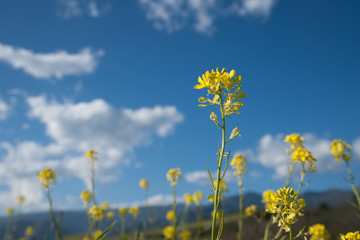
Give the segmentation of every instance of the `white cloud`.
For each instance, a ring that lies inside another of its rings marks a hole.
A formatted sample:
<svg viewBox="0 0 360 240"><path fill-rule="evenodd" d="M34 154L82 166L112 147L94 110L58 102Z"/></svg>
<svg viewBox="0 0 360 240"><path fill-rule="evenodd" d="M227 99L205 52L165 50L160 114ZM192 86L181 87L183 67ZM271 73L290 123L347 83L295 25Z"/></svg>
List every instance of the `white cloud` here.
<svg viewBox="0 0 360 240"><path fill-rule="evenodd" d="M207 185L211 186L210 178L207 171L192 171L194 172L189 172L185 174L185 179L187 182L195 184L204 186ZM237 176L233 175L231 170L228 169L227 173L225 175L224 180L228 183L235 183L238 181ZM211 174L214 181L216 180L216 172L215 172Z"/></svg>
<svg viewBox="0 0 360 240"><path fill-rule="evenodd" d="M1 97L0 95L0 120L6 120L9 115L11 108L9 104L4 101Z"/></svg>
<svg viewBox="0 0 360 240"><path fill-rule="evenodd" d="M354 156L358 159L356 160L360 160L360 138L357 138L353 143L353 147L352 145L354 154Z"/></svg>
<svg viewBox="0 0 360 240"><path fill-rule="evenodd" d="M94 18L97 18L108 13L111 8L110 1L110 0L75 0L59 0L58 15L63 18L68 19L79 17L85 15L87 15Z"/></svg>
<svg viewBox="0 0 360 240"><path fill-rule="evenodd" d="M85 48L77 53L71 54L63 50L50 53L36 53L27 49L14 47L9 45L1 44L0 42L0 60L10 64L13 68L22 70L35 78L44 79L49 79L54 77L60 79L68 75L90 74L94 71L98 64L98 58L105 53L101 50L94 52L89 48Z"/></svg>
<svg viewBox="0 0 360 240"><path fill-rule="evenodd" d="M268 17L271 13L271 11L277 0L241 0L241 4L236 0L231 0L227 7L223 2L215 0L139 0L140 4L145 11L147 19L153 22L155 28L171 33L181 29L190 21L196 31L208 35L212 34L215 29L214 24L217 17L227 17L233 15L243 17L249 16L264 17Z"/></svg>
<svg viewBox="0 0 360 240"><path fill-rule="evenodd" d="M39 190L35 174L47 166L53 168L61 178L79 178L90 188L89 171L87 167L87 162L83 153L90 149L94 149L99 152L99 157L101 164L96 164L97 182L107 182L115 180L121 171L121 167L130 163L133 151L138 146L151 143L152 139L157 136L164 137L172 133L176 124L183 120L183 115L173 106L157 106L152 108L128 109L115 109L102 99L97 99L90 102L82 102L78 103L68 102L61 103L54 101L48 101L45 96L27 97L27 102L30 108L28 116L33 119L40 121L45 126L46 134L51 140L48 144L42 144L32 141L25 141L14 144L2 142L0 146L2 154L0 165L0 182L9 187L11 194L25 194L38 203L42 198L41 189ZM20 178L33 184L26 187L26 193L23 184L12 184Z"/></svg>
<svg viewBox="0 0 360 240"><path fill-rule="evenodd" d="M111 206L116 208L121 207L140 206L146 206L146 204L148 204L148 206L163 206L172 205L173 201L173 195L167 194L158 194L149 197L147 203L145 202L146 201L137 201L129 203L124 202L120 203L116 203ZM182 197L177 197L176 200L177 204L186 202L185 201Z"/></svg>

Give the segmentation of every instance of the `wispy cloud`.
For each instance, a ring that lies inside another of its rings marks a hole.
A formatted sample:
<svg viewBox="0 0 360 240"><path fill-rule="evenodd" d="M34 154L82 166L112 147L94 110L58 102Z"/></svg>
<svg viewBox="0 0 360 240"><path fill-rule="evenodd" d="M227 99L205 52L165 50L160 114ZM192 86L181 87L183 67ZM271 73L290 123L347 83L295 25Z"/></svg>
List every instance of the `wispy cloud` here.
<svg viewBox="0 0 360 240"><path fill-rule="evenodd" d="M230 1L226 6L222 1L212 0L139 0L140 4L145 11L147 19L153 22L155 28L171 33L184 27L188 23L192 25L195 31L208 35L211 35L215 29L214 23L217 18L231 16L238 16L242 17L253 16L262 18L270 16L272 10L277 0L240 0L242 1L234 0Z"/></svg>
<svg viewBox="0 0 360 240"><path fill-rule="evenodd" d="M0 95L0 120L4 120L7 119L8 116L10 112L11 108L9 104L4 101L1 97Z"/></svg>
<svg viewBox="0 0 360 240"><path fill-rule="evenodd" d="M3 44L0 43L0 60L9 64L14 68L22 70L35 78L42 79L48 79L55 78L60 79L66 76L71 75L88 74L94 71L98 64L98 58L104 55L104 51L101 50L97 51L93 51L89 48L85 48L77 53L72 54L63 50L50 53L36 53L30 50Z"/></svg>
<svg viewBox="0 0 360 240"><path fill-rule="evenodd" d="M69 19L86 15L95 18L99 17L108 13L111 8L110 1L110 0L75 0L59 0L58 3L59 4L58 9L58 15L63 18L65 19Z"/></svg>
<svg viewBox="0 0 360 240"><path fill-rule="evenodd" d="M116 180L123 166L130 164L133 151L136 147L150 144L155 137L166 137L174 131L176 125L183 120L183 116L174 106L156 106L152 108L126 109L116 109L100 98L89 102L81 102L77 103L49 101L45 96L27 97L29 108L28 117L43 124L47 135L52 140L46 144L33 141L24 141L13 144L8 142L1 142L0 147L2 155L0 165L0 182L10 189L9 195L23 194L29 196L28 206L41 205L42 192L35 174L46 167L52 167L63 178L79 178L90 188L88 169L83 167L88 165L83 153L90 149L94 149L99 152L99 157L101 164L97 165L97 180L104 183Z"/></svg>

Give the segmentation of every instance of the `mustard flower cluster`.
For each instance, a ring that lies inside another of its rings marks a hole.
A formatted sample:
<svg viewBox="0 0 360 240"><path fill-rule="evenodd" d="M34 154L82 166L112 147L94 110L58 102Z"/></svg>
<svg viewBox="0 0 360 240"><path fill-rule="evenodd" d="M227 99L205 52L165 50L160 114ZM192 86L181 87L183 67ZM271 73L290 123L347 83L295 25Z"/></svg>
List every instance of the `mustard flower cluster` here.
<svg viewBox="0 0 360 240"><path fill-rule="evenodd" d="M93 195L93 193L89 192L91 191L85 190L81 193L80 197L83 202L84 202L84 206L86 206L87 207L92 199Z"/></svg>
<svg viewBox="0 0 360 240"><path fill-rule="evenodd" d="M173 210L169 210L166 215L166 219L171 222L175 221L176 215L174 211Z"/></svg>
<svg viewBox="0 0 360 240"><path fill-rule="evenodd" d="M25 236L29 237L33 235L34 234L34 230L33 227L29 226L25 229Z"/></svg>
<svg viewBox="0 0 360 240"><path fill-rule="evenodd" d="M330 239L331 236L330 235L323 224L315 224L311 226L310 225L308 232L309 235L311 235L310 240L326 240Z"/></svg>
<svg viewBox="0 0 360 240"><path fill-rule="evenodd" d="M139 182L139 186L144 189L148 189L149 187L149 183L147 179L141 179Z"/></svg>
<svg viewBox="0 0 360 240"><path fill-rule="evenodd" d="M189 231L185 231L187 230L181 232L181 239L184 240L190 240L191 238L191 232Z"/></svg>
<svg viewBox="0 0 360 240"><path fill-rule="evenodd" d="M115 215L115 212L113 211L108 211L106 214L107 218L109 219L113 219Z"/></svg>
<svg viewBox="0 0 360 240"><path fill-rule="evenodd" d="M128 211L128 209L123 207L121 207L118 209L119 215L122 219L123 218L127 215Z"/></svg>
<svg viewBox="0 0 360 240"><path fill-rule="evenodd" d="M131 207L130 207L128 211L133 217L135 219L137 218L140 212L139 207L137 206L133 206Z"/></svg>
<svg viewBox="0 0 360 240"><path fill-rule="evenodd" d="M298 133L294 133L286 136L284 142L287 142L291 144L290 150L288 152L290 156L291 154L292 163L293 165L296 161L297 162L301 164L305 167L306 166L305 170L311 170L315 172L316 170L315 166L315 162L317 161L313 156L311 152L306 149L303 145L303 139Z"/></svg>
<svg viewBox="0 0 360 240"><path fill-rule="evenodd" d="M200 205L200 203L204 200L204 196L202 192L203 191L198 191L194 192L193 196L192 194L193 201L196 205Z"/></svg>
<svg viewBox="0 0 360 240"><path fill-rule="evenodd" d="M99 230L95 230L92 235L93 235L94 240L95 239L98 239L101 235L102 234L102 230L98 229Z"/></svg>
<svg viewBox="0 0 360 240"><path fill-rule="evenodd" d="M104 211L106 211L110 208L110 204L106 201L105 201L101 203L100 206Z"/></svg>
<svg viewBox="0 0 360 240"><path fill-rule="evenodd" d="M189 193L185 193L183 197L185 201L185 204L188 205L189 205L194 202L193 196Z"/></svg>
<svg viewBox="0 0 360 240"><path fill-rule="evenodd" d="M236 175L244 175L247 171L246 165L247 163L245 157L240 154L236 154L231 161L230 165L234 171L233 174Z"/></svg>
<svg viewBox="0 0 360 240"><path fill-rule="evenodd" d="M222 180L220 181L219 190L219 196L220 198L218 199L223 199L226 197L222 194L230 192L229 191L228 187L227 189L227 185L226 181ZM208 196L208 200L211 202L214 202L215 198L215 196L216 195L212 194ZM214 188L218 187L217 186L217 181L215 181L214 184Z"/></svg>
<svg viewBox="0 0 360 240"><path fill-rule="evenodd" d="M360 240L360 231L355 231L357 232L350 232L344 235L342 234L340 234L340 240Z"/></svg>
<svg viewBox="0 0 360 240"><path fill-rule="evenodd" d="M243 106L243 103L238 99L246 97L246 93L240 92L241 88L241 84L242 79L240 75L236 76L236 70L231 70L229 74L224 67L220 72L218 67L216 70L208 71L200 77L198 79L199 84L195 85L194 88L197 89L208 88L208 95L213 94L214 96L212 100L208 98L200 97L199 100L200 104L199 107L204 107L210 104L213 105L219 105L223 107L224 113L225 116L229 116L234 113L239 115L239 108ZM211 117L216 124L216 116L214 113Z"/></svg>
<svg viewBox="0 0 360 240"><path fill-rule="evenodd" d="M93 206L93 207L88 210L88 213L91 218L96 221L99 221L103 219L104 217L104 210L100 207L96 205Z"/></svg>
<svg viewBox="0 0 360 240"><path fill-rule="evenodd" d="M245 208L245 215L247 216L251 216L256 213L257 209L257 206L255 205L251 205Z"/></svg>
<svg viewBox="0 0 360 240"><path fill-rule="evenodd" d="M20 194L17 198L17 203L18 205L22 205L25 201L25 196L21 195Z"/></svg>
<svg viewBox="0 0 360 240"><path fill-rule="evenodd" d="M8 207L6 210L6 214L10 216L14 214L14 208L12 207Z"/></svg>
<svg viewBox="0 0 360 240"><path fill-rule="evenodd" d="M171 186L175 186L176 185L178 180L182 173L180 169L181 168L172 168L174 169L170 169L166 175L167 180L169 181Z"/></svg>
<svg viewBox="0 0 360 240"><path fill-rule="evenodd" d="M341 160L348 161L351 159L352 155L350 152L351 148L352 148L350 144L349 145L346 141L339 139L335 139L337 140L332 141L331 146L331 153L334 155L335 159L337 162Z"/></svg>
<svg viewBox="0 0 360 240"><path fill-rule="evenodd" d="M175 230L173 226L166 226L163 230L163 234L166 240L167 239L174 239L175 235Z"/></svg>
<svg viewBox="0 0 360 240"><path fill-rule="evenodd" d="M91 162L94 162L98 160L97 154L98 156L98 154L99 153L94 150L90 150L86 152L85 155L88 159L90 163Z"/></svg>
<svg viewBox="0 0 360 240"><path fill-rule="evenodd" d="M275 192L271 193L269 192L266 196L265 200L266 204L266 212L280 214L280 218L273 217L274 221L278 222L278 226L285 230L285 231L289 233L291 225L296 222L296 215L300 216L304 215L301 212L305 205L305 201L302 199L297 199L298 197L297 193L291 188L285 188L285 187L278 190L276 194Z"/></svg>
<svg viewBox="0 0 360 240"><path fill-rule="evenodd" d="M47 168L38 173L37 175L40 181L40 185L44 187L47 191L48 189L51 184L55 184L55 179L57 175L56 174L51 168Z"/></svg>

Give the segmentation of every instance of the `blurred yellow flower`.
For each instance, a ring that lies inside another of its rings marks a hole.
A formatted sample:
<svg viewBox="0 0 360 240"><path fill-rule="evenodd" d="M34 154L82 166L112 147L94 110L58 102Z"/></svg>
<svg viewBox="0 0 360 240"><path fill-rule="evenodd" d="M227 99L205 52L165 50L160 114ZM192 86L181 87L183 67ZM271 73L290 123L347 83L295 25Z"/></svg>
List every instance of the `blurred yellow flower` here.
<svg viewBox="0 0 360 240"><path fill-rule="evenodd" d="M340 240L360 240L360 232L358 231L354 232L348 232L346 235L340 234Z"/></svg>
<svg viewBox="0 0 360 240"><path fill-rule="evenodd" d="M277 214L280 214L281 218L277 218L273 216L273 220L277 222L279 227L283 228L286 232L290 232L290 226L296 222L296 215L300 216L304 215L301 212L305 206L305 201L302 199L297 199L298 197L297 193L291 188L285 188L285 187L278 190L277 193L268 194L265 199L266 203L266 212Z"/></svg>
<svg viewBox="0 0 360 240"><path fill-rule="evenodd" d="M113 211L108 211L106 214L108 219L111 219L115 216L115 212Z"/></svg>
<svg viewBox="0 0 360 240"><path fill-rule="evenodd" d="M185 231L187 230L181 232L181 239L184 240L190 240L191 238L191 231Z"/></svg>
<svg viewBox="0 0 360 240"><path fill-rule="evenodd" d="M129 208L129 214L131 214L135 220L136 217L137 218L140 212L139 207L137 206L133 206Z"/></svg>
<svg viewBox="0 0 360 240"><path fill-rule="evenodd" d="M105 201L100 204L102 205L100 205L103 210L106 211L108 210L110 206L108 202L106 201Z"/></svg>
<svg viewBox="0 0 360 240"><path fill-rule="evenodd" d="M218 211L216 213L216 217L218 220L221 216L221 213L222 212ZM211 213L212 219L214 216L214 209Z"/></svg>
<svg viewBox="0 0 360 240"><path fill-rule="evenodd" d="M266 203L268 198L269 198L274 194L276 193L272 190L265 190L262 195L262 201L265 205Z"/></svg>
<svg viewBox="0 0 360 240"><path fill-rule="evenodd" d="M294 134L287 135L285 138L284 142L287 142L291 144L291 148L294 149L299 148L297 147L302 146L303 141L303 137L299 136L301 135L297 133L292 133Z"/></svg>
<svg viewBox="0 0 360 240"><path fill-rule="evenodd" d="M84 203L84 206L88 206L88 205L90 202L93 196L93 193L89 192L91 191L85 190L81 193L80 197Z"/></svg>
<svg viewBox="0 0 360 240"><path fill-rule="evenodd" d="M98 229L99 230L95 230L93 233L93 237L94 239L98 239L101 235L102 234L102 230Z"/></svg>
<svg viewBox="0 0 360 240"><path fill-rule="evenodd" d="M88 214L89 214L91 218L97 221L99 221L103 219L104 217L104 210L98 206L96 205L93 206L93 207L88 210Z"/></svg>
<svg viewBox="0 0 360 240"><path fill-rule="evenodd" d="M94 150L90 150L86 152L85 155L88 159L88 160L93 162L98 160L97 156L98 154L99 153Z"/></svg>
<svg viewBox="0 0 360 240"><path fill-rule="evenodd" d="M166 219L170 221L170 222L175 221L176 217L176 215L174 211L173 210L169 210L171 211L168 211L166 215Z"/></svg>
<svg viewBox="0 0 360 240"><path fill-rule="evenodd" d="M184 196L184 198L186 205L190 205L193 201L194 203L194 200L191 194L187 193L185 193Z"/></svg>
<svg viewBox="0 0 360 240"><path fill-rule="evenodd" d="M350 152L351 148L352 148L350 144L349 145L346 141L339 139L335 139L337 140L333 140L331 144L331 152L334 156L336 161L338 162L340 160L348 161L351 159L352 155Z"/></svg>
<svg viewBox="0 0 360 240"><path fill-rule="evenodd" d="M196 191L193 195L193 197L192 195L194 201L196 205L198 205L204 200L204 196L202 192L203 191Z"/></svg>
<svg viewBox="0 0 360 240"><path fill-rule="evenodd" d="M315 224L311 226L310 225L308 232L311 236L310 240L325 240L330 239L331 236L330 235L323 224Z"/></svg>
<svg viewBox="0 0 360 240"><path fill-rule="evenodd" d="M176 185L179 178L182 173L180 169L181 168L174 168L169 170L166 176L168 181L169 181L171 186L175 186Z"/></svg>
<svg viewBox="0 0 360 240"><path fill-rule="evenodd" d="M255 205L252 205L248 206L245 210L245 215L248 216L252 216L257 210L257 206Z"/></svg>
<svg viewBox="0 0 360 240"><path fill-rule="evenodd" d="M298 147L298 148L294 150L292 156L291 156L293 164L294 162L298 162L301 164L308 165L305 170L309 170L316 171L315 167L315 163L317 160L313 157L312 153L307 150L306 148L302 147Z"/></svg>
<svg viewBox="0 0 360 240"><path fill-rule="evenodd" d="M128 211L128 209L123 207L119 208L118 210L120 217L125 217L127 215Z"/></svg>
<svg viewBox="0 0 360 240"><path fill-rule="evenodd" d="M244 157L240 154L236 154L231 161L230 166L231 164L232 169L234 169L233 175L244 175L247 171L246 165L247 163L245 157Z"/></svg>
<svg viewBox="0 0 360 240"><path fill-rule="evenodd" d="M55 184L55 179L57 175L56 174L51 168L47 168L38 173L37 175L40 181L40 185L44 187L45 187L46 190L48 190L48 188L50 185L51 184Z"/></svg>
<svg viewBox="0 0 360 240"><path fill-rule="evenodd" d="M34 233L34 229L30 226L26 228L25 232L25 236L29 237L33 235Z"/></svg>
<svg viewBox="0 0 360 240"><path fill-rule="evenodd" d="M17 198L17 201L18 205L22 205L25 201L25 196L21 195L20 194Z"/></svg>
<svg viewBox="0 0 360 240"><path fill-rule="evenodd" d="M149 183L147 179L141 179L139 182L139 186L144 189L148 189L149 187Z"/></svg>
<svg viewBox="0 0 360 240"><path fill-rule="evenodd" d="M163 229L163 234L166 240L167 239L174 239L175 235L175 230L173 226L168 226Z"/></svg>
<svg viewBox="0 0 360 240"><path fill-rule="evenodd" d="M12 207L8 207L6 210L6 214L9 215L9 216L14 214L14 208Z"/></svg>

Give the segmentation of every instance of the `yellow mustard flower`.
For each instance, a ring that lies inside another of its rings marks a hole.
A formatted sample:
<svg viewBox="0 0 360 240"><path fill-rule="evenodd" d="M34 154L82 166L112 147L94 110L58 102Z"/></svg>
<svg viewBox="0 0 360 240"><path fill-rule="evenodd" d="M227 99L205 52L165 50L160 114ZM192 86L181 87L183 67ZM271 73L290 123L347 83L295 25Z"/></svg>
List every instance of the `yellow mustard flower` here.
<svg viewBox="0 0 360 240"><path fill-rule="evenodd" d="M129 208L129 214L131 214L135 220L137 218L140 212L139 207L137 206L133 206Z"/></svg>
<svg viewBox="0 0 360 240"><path fill-rule="evenodd" d="M181 239L184 240L190 240L191 238L191 231L184 230L186 231L182 231L181 234Z"/></svg>
<svg viewBox="0 0 360 240"><path fill-rule="evenodd" d="M202 192L203 191L196 191L193 195L192 197L195 204L198 205L204 200L204 196Z"/></svg>
<svg viewBox="0 0 360 240"><path fill-rule="evenodd" d="M340 235L340 240L360 240L360 232L358 231L354 232L349 232L346 234L345 235L341 234Z"/></svg>
<svg viewBox="0 0 360 240"><path fill-rule="evenodd" d="M180 169L181 168L174 168L169 170L166 176L168 181L169 181L171 186L175 186L176 185L179 178L182 173Z"/></svg>
<svg viewBox="0 0 360 240"><path fill-rule="evenodd" d="M93 237L94 239L98 239L101 235L102 234L102 230L98 229L99 230L95 230L93 233Z"/></svg>
<svg viewBox="0 0 360 240"><path fill-rule="evenodd" d="M25 236L29 237L33 235L34 234L34 230L33 227L29 226L25 229Z"/></svg>
<svg viewBox="0 0 360 240"><path fill-rule="evenodd" d="M48 189L51 184L55 184L55 179L57 175L56 174L51 168L47 168L38 173L37 175L40 181L40 185L44 187L47 191Z"/></svg>
<svg viewBox="0 0 360 240"><path fill-rule="evenodd" d="M174 211L173 210L169 210L171 211L168 211L166 215L166 219L171 222L175 221L176 217L176 215Z"/></svg>
<svg viewBox="0 0 360 240"><path fill-rule="evenodd" d="M17 201L18 205L22 205L25 201L25 196L21 195L20 194L17 198Z"/></svg>
<svg viewBox="0 0 360 240"><path fill-rule="evenodd" d="M80 197L84 203L84 206L88 206L88 205L90 202L93 196L93 193L89 192L91 191L85 190L81 193Z"/></svg>
<svg viewBox="0 0 360 240"><path fill-rule="evenodd" d="M245 157L240 154L236 154L233 158L230 163L231 166L234 171L233 174L236 175L244 175L247 171L246 165L247 163Z"/></svg>
<svg viewBox="0 0 360 240"><path fill-rule="evenodd" d="M98 160L97 154L98 156L98 154L99 153L94 150L90 150L86 152L85 155L88 159L89 161L93 162Z"/></svg>
<svg viewBox="0 0 360 240"><path fill-rule="evenodd" d="M265 198L266 204L266 211L270 213L280 214L280 218L273 217L274 221L278 222L278 226L285 230L286 232L290 232L290 226L294 224L297 221L296 216L302 216L302 211L305 206L305 201L302 199L298 199L297 193L291 188L284 188L286 187L280 189L275 193L267 195L266 200Z"/></svg>
<svg viewBox="0 0 360 240"><path fill-rule="evenodd" d="M120 217L125 217L127 215L128 211L128 209L124 207L120 207L118 210Z"/></svg>
<svg viewBox="0 0 360 240"><path fill-rule="evenodd" d="M267 201L267 199L271 197L271 195L275 194L276 193L272 190L265 190L262 195L262 201L265 205Z"/></svg>
<svg viewBox="0 0 360 240"><path fill-rule="evenodd" d="M226 197L222 194L230 192L229 191L229 188L228 190L226 181L222 180L220 182L219 195L220 199L224 199ZM216 195L212 194L208 196L208 200L211 202L214 202L215 198L215 196ZM216 189L217 185L217 181L215 181L214 184L214 189Z"/></svg>
<svg viewBox="0 0 360 240"><path fill-rule="evenodd" d="M325 240L330 239L331 236L330 235L323 224L315 224L311 226L310 225L308 232L309 236L310 234L311 236L310 240Z"/></svg>
<svg viewBox="0 0 360 240"><path fill-rule="evenodd" d="M339 139L335 139L337 140L333 140L331 144L331 153L334 155L335 159L337 162L341 160L346 161L346 162L350 160L352 156L352 155L350 152L351 148L352 148L350 144L349 145L346 141Z"/></svg>
<svg viewBox="0 0 360 240"><path fill-rule="evenodd" d="M173 226L168 226L163 229L163 234L166 240L167 239L174 239L175 235L175 230Z"/></svg>
<svg viewBox="0 0 360 240"><path fill-rule="evenodd" d="M100 204L102 205L100 205L103 210L106 211L108 210L110 206L109 202L105 201Z"/></svg>
<svg viewBox="0 0 360 240"><path fill-rule="evenodd" d="M99 221L103 219L104 217L104 210L100 207L96 205L93 206L93 207L88 210L88 213L93 220Z"/></svg>
<svg viewBox="0 0 360 240"><path fill-rule="evenodd" d="M193 202L194 202L193 196L191 194L187 193L185 193L184 196L185 204L188 205L189 205Z"/></svg>
<svg viewBox="0 0 360 240"><path fill-rule="evenodd" d="M298 147L298 148L294 150L291 157L292 159L292 163L297 162L304 165L304 166L307 165L306 170L311 170L315 172L316 171L315 166L315 162L317 161L313 156L311 152L309 151L304 147Z"/></svg>
<svg viewBox="0 0 360 240"><path fill-rule="evenodd" d="M141 179L139 182L139 186L144 189L148 189L149 187L149 183L147 179Z"/></svg>
<svg viewBox="0 0 360 240"><path fill-rule="evenodd" d="M284 142L287 142L291 144L291 148L294 149L298 148L298 147L302 146L303 141L303 137L299 136L301 135L297 133L292 133L294 134L287 135L285 138Z"/></svg>
<svg viewBox="0 0 360 240"><path fill-rule="evenodd" d="M245 208L245 215L248 216L252 216L257 210L257 206L255 205L251 205Z"/></svg>
<svg viewBox="0 0 360 240"><path fill-rule="evenodd" d="M216 219L220 219L221 215L221 213L222 212L218 211L216 213ZM211 213L211 216L213 219L214 215L214 209Z"/></svg>
<svg viewBox="0 0 360 240"><path fill-rule="evenodd" d="M12 207L8 207L6 210L6 214L10 216L14 214L14 208Z"/></svg>
<svg viewBox="0 0 360 240"><path fill-rule="evenodd" d="M114 218L115 214L115 212L113 211L108 211L106 214L108 219L110 219Z"/></svg>
<svg viewBox="0 0 360 240"><path fill-rule="evenodd" d="M201 97L199 99L200 104L199 107L204 107L210 104L213 105L220 105L221 101L223 105L224 115L228 116L234 113L239 115L239 108L243 106L243 103L238 99L246 97L246 93L240 92L241 88L241 84L240 84L242 80L240 75L236 76L236 71L232 70L229 74L224 67L220 72L218 67L216 70L208 71L200 77L198 79L199 84L195 85L194 88L197 89L208 88L208 95L213 94L214 95L213 99Z"/></svg>

